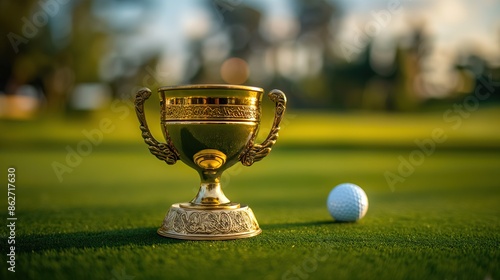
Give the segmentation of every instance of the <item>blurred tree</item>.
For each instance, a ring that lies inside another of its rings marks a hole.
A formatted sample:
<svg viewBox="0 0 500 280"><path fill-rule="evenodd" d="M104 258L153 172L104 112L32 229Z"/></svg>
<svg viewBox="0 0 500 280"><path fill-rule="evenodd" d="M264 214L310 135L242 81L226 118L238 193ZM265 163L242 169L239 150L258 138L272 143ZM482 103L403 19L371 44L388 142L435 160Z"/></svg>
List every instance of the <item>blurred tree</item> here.
<svg viewBox="0 0 500 280"><path fill-rule="evenodd" d="M489 103L498 102L500 101L500 67L491 65L482 57L476 54L469 54L465 57L463 65L456 65L456 69L461 73L462 78L458 84L458 86L455 90L456 94L454 95L460 98L466 98L462 95L474 95L479 102Z"/></svg>
<svg viewBox="0 0 500 280"><path fill-rule="evenodd" d="M12 95L16 93L20 87L26 84L30 84L42 91L43 87L42 79L39 73L46 71L50 63L50 55L44 51L50 47L45 37L48 29L44 26L38 27L33 24L32 19L33 11L39 8L36 1L32 0L22 1L0 1L0 32L3 36L0 42L0 91L8 95Z"/></svg>
<svg viewBox="0 0 500 280"><path fill-rule="evenodd" d="M334 63L329 64L326 70L329 76L330 88L334 89L339 94L334 94L331 105L334 109L359 109L401 111L416 110L423 100L418 90L423 87L418 79L421 72L421 61L428 53L428 40L421 31L420 27L416 27L413 31L410 47L402 47L400 42L396 42L393 57L381 59L373 56L379 55L374 49L373 38L355 61L349 62L337 59ZM383 63L385 70L381 72L377 63Z"/></svg>
<svg viewBox="0 0 500 280"><path fill-rule="evenodd" d="M361 108L362 100L362 94L368 83L375 75L370 66L369 59L369 44L367 48L360 53L358 60L351 63L343 62L337 59L336 63L330 63L325 70L327 76L329 77L328 82L332 93L332 97L328 106L336 110L359 109Z"/></svg>
<svg viewBox="0 0 500 280"><path fill-rule="evenodd" d="M15 94L18 88L25 85L31 85L38 89L40 95L44 94L44 99L49 110L63 110L67 104L68 97L75 83L99 81L98 69L101 56L107 45L108 33L95 30L104 29L103 23L96 21L91 12L92 1L84 1L67 3L66 5L75 5L69 11L73 11L71 39L69 46L54 39L50 26L58 23L54 21L59 13L64 12L59 2L53 1L51 5L60 5L48 8L47 3L39 1L25 1L21 2L9 1L1 1L0 6L0 26L2 33L7 35L0 45L0 58L2 62L0 80L0 90L8 94Z"/></svg>
<svg viewBox="0 0 500 280"><path fill-rule="evenodd" d="M237 57L242 59L247 62L254 51L264 44L259 32L259 25L261 21L261 13L256 9L241 3L241 4L228 10L215 9L211 6L208 7L221 26L211 37L198 39L191 41L190 45L192 57L191 60L202 62L198 67L196 73L189 82L194 83L219 83L224 82L221 77L221 67L225 60L231 57ZM211 56L215 52L213 49L218 47L221 49L227 48L228 52L222 56ZM226 42L225 38L229 39Z"/></svg>
<svg viewBox="0 0 500 280"><path fill-rule="evenodd" d="M303 0L297 0L295 4L300 25L300 31L297 38L300 44L298 51L308 53L307 58L300 67L307 69L295 82L303 98L300 104L305 107L323 108L333 103L336 96L346 92L339 92L336 87L332 87L327 69L332 66L331 40L336 31L332 22L337 18L341 16L341 11L339 7L330 1L318 0L311 1Z"/></svg>
<svg viewBox="0 0 500 280"><path fill-rule="evenodd" d="M238 57L248 59L254 49L264 46L264 41L258 29L262 19L262 14L256 9L252 7L244 5L241 6L230 12L224 14L224 23L226 31L229 35L231 48L229 56L234 57Z"/></svg>
<svg viewBox="0 0 500 280"><path fill-rule="evenodd" d="M75 83L94 83L100 81L99 70L99 65L104 53L111 47L110 35L106 26L106 23L93 15L91 10L92 6L92 1L83 1L74 7L72 29L72 40L68 47L68 51L71 57L67 61L71 66L75 74Z"/></svg>

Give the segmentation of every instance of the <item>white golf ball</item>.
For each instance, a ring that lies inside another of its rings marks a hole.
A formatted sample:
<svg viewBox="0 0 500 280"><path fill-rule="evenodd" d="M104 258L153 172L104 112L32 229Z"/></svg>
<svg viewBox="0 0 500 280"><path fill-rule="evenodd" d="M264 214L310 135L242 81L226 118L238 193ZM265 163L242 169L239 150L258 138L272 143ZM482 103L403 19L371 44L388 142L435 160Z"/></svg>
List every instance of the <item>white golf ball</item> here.
<svg viewBox="0 0 500 280"><path fill-rule="evenodd" d="M344 183L339 185L338 185L329 193L327 201L327 207L330 214L336 221L347 222L354 222L364 217L368 208L368 199L364 191L357 185L350 183Z"/></svg>

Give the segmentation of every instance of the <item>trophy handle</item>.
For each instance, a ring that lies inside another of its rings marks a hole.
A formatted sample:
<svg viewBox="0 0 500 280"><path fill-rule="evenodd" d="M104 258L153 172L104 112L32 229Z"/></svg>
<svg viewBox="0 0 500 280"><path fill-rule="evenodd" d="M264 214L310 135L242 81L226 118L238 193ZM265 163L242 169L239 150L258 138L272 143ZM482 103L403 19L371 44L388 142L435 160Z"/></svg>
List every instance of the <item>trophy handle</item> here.
<svg viewBox="0 0 500 280"><path fill-rule="evenodd" d="M275 89L268 93L268 97L274 102L276 106L275 111L275 115L271 130L269 134L262 144L254 144L253 139L250 141L246 151L240 156L240 160L244 166L251 166L255 162L259 161L269 154L278 137L278 133L280 129L280 123L286 109L286 102L287 102L285 94L279 90Z"/></svg>
<svg viewBox="0 0 500 280"><path fill-rule="evenodd" d="M179 155L172 144L169 136L167 131L165 129L165 137L168 143L161 143L156 140L152 135L148 127L146 119L144 112L144 103L151 95L151 90L147 88L142 88L137 92L134 104L137 116L140 123L140 127L144 141L149 147L150 152L154 155L159 159L165 162L170 165L175 164L178 159L179 161Z"/></svg>

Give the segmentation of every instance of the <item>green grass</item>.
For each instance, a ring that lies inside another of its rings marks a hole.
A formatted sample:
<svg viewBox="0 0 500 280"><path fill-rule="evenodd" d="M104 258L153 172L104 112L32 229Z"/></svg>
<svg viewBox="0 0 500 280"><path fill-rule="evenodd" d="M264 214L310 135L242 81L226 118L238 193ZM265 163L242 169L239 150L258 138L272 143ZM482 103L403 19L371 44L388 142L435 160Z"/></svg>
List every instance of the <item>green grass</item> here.
<svg viewBox="0 0 500 280"><path fill-rule="evenodd" d="M419 119L415 116L321 115L299 112L284 128L280 140L270 156L250 167L234 166L223 178L224 192L231 199L251 206L263 230L261 235L248 239L229 241L184 241L162 238L155 233L171 203L190 200L195 194L198 181L196 173L181 163L169 167L148 153L134 120L115 121L116 132L104 136L103 141L70 173L64 174L62 183L57 179L51 165L54 161L65 163L66 146L75 147L81 139L80 130L96 127L92 122L71 123L42 121L30 123L4 122L0 124L14 133L3 135L0 141L1 176L6 184L7 166L17 167L16 273L8 272L5 263L7 230L2 231L2 279L348 279L500 279L500 182L498 173L500 169L499 129L491 118L498 115L498 110L478 111L457 130L446 127L438 114L428 114ZM343 182L353 182L363 187L369 197L370 205L366 217L357 223L334 223L325 207L326 196L333 186ZM413 139L427 137L436 126L448 129L449 140L441 145L404 181L391 188L384 177L386 171L397 172L399 155L406 158L415 148ZM415 130L400 132L390 130L404 120L415 123ZM370 141L382 137L367 129L374 126L385 129L389 143ZM312 120L317 120L316 128L300 138L300 132ZM56 140L46 131L65 131ZM1 209L7 209L5 193L0 204ZM466 131L475 129L474 123L481 124L474 135ZM1 210L0 217L6 222L7 210ZM352 141L340 135L342 128Z"/></svg>

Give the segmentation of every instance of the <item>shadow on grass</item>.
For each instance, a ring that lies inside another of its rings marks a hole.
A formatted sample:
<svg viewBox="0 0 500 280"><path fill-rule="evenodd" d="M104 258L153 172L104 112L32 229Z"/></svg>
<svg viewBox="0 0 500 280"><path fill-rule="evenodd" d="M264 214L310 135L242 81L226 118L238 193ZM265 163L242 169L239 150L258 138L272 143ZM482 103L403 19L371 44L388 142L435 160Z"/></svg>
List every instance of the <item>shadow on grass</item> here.
<svg viewBox="0 0 500 280"><path fill-rule="evenodd" d="M260 224L261 228L265 231L269 230L269 231L292 230L314 230L321 227L328 226L331 230L333 226L338 229L346 227L350 227L357 226L358 223L354 222L345 222L330 220L326 220L322 221L318 221L298 222L285 223L273 224Z"/></svg>
<svg viewBox="0 0 500 280"><path fill-rule="evenodd" d="M175 244L187 241L161 237L156 232L157 228L143 228L125 229L100 232L85 232L65 233L43 234L37 234L20 237L20 242L16 249L20 252L36 252L50 250L81 249L88 248L99 248L116 247L128 245L132 245L145 246L159 244Z"/></svg>
<svg viewBox="0 0 500 280"><path fill-rule="evenodd" d="M289 229L296 228L322 226L322 225L335 224L341 224L338 222L336 222L332 220L330 221L324 221L304 222L290 223L270 224L262 224L261 227L264 230L272 230Z"/></svg>
<svg viewBox="0 0 500 280"><path fill-rule="evenodd" d="M94 248L107 248L125 246L129 245L136 246L150 246L158 244L178 244L190 241L167 238L159 236L156 232L156 227L124 229L98 232L85 232L63 233L41 234L34 234L20 237L18 246L16 247L17 251L21 253L40 252L52 250L64 250ZM284 230L302 228L312 229L312 228L326 225L343 224L353 224L351 223L340 223L332 221L323 221L273 224L264 224L260 226L264 231Z"/></svg>

